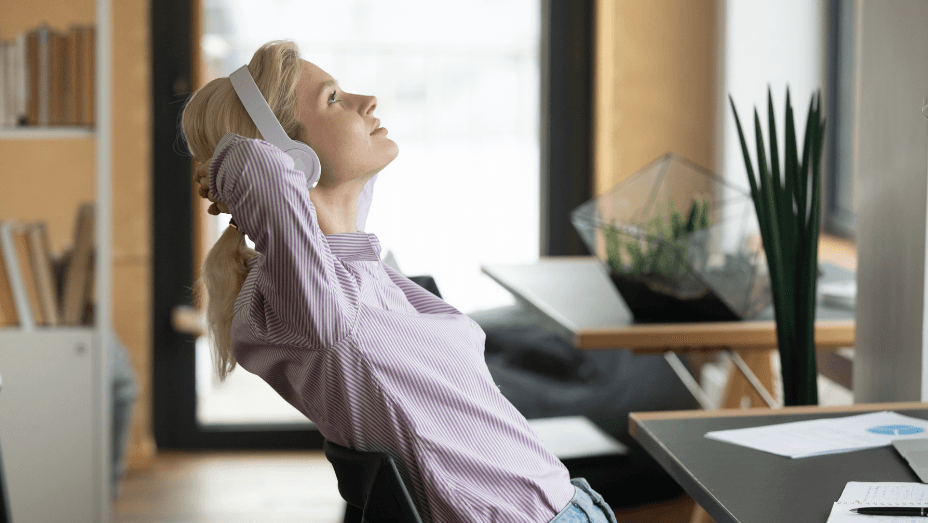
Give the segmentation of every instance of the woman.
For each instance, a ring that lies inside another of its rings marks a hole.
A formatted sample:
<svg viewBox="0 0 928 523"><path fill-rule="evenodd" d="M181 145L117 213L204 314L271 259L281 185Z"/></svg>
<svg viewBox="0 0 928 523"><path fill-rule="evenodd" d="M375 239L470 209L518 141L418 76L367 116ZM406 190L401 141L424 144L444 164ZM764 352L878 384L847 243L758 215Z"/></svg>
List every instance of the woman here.
<svg viewBox="0 0 928 523"><path fill-rule="evenodd" d="M228 228L207 255L196 289L205 300L216 368L221 380L238 364L262 378L286 400L315 423L327 441L364 451L386 452L394 458L422 518L425 522L523 523L614 522L614 514L584 478L569 478L567 469L541 442L523 416L502 396L489 373L483 355L485 334L473 320L381 261L379 242L375 234L361 232L373 178L398 155L398 148L374 115L377 98L344 92L326 72L299 57L295 43L275 40L259 48L247 67L289 138L306 143L317 153L323 171L317 187L307 192L306 180L283 151L261 139L227 77L215 79L194 93L183 110L182 129L192 154L200 163L195 174L202 196L212 201L209 213L230 212L237 227ZM252 239L257 249L246 248L243 233Z"/></svg>

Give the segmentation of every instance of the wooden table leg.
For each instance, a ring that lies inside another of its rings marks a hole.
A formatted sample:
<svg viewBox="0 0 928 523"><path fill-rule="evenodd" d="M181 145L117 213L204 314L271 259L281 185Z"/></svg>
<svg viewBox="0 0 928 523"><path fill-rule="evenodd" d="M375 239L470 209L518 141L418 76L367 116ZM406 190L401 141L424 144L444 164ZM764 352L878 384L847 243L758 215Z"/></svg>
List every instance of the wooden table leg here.
<svg viewBox="0 0 928 523"><path fill-rule="evenodd" d="M696 504L694 507L690 520L690 523L714 523L714 521L700 505Z"/></svg>
<svg viewBox="0 0 928 523"><path fill-rule="evenodd" d="M721 408L748 408L755 407L768 408L767 404L742 373L733 366L729 375ZM774 391L774 379L771 360L776 349L763 349L759 350L737 350L748 366L772 396ZM698 503L692 511L690 523L714 523L714 521Z"/></svg>
<svg viewBox="0 0 928 523"><path fill-rule="evenodd" d="M725 394L722 401L722 408L742 408L759 407L768 408L767 404L741 372L736 368L732 368L727 381ZM774 390L774 379L771 362L775 349L745 349L736 351L741 356L769 393L773 396Z"/></svg>

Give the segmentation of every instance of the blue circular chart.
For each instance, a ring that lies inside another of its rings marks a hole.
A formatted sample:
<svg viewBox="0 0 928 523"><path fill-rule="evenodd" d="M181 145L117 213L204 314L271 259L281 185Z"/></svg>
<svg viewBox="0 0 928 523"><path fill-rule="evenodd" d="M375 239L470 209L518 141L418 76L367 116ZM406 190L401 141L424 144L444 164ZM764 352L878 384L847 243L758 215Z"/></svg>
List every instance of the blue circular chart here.
<svg viewBox="0 0 928 523"><path fill-rule="evenodd" d="M910 435L924 432L924 429L920 427L908 425L885 425L881 426L878 426L867 429L871 433L887 435Z"/></svg>

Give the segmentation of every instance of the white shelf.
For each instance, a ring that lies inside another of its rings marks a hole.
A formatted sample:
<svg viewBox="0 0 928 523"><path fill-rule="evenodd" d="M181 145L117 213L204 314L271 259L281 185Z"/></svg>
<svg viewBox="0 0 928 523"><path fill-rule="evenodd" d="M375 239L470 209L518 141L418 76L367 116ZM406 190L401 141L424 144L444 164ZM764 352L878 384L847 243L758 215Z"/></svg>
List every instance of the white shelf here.
<svg viewBox="0 0 928 523"><path fill-rule="evenodd" d="M80 139L95 138L97 134L96 129L86 127L68 126L26 126L24 127L0 127L0 140L14 140L21 139L25 140L48 139Z"/></svg>
<svg viewBox="0 0 928 523"><path fill-rule="evenodd" d="M95 326L40 327L27 331L17 327L0 329L0 435L3 463L13 521L28 522L111 523L112 421L112 375L110 366L112 339L112 157L112 0L95 0L96 52L94 128L73 126L0 127L0 140L94 139L96 184L95 201ZM54 8L53 0L40 0L50 8Z"/></svg>

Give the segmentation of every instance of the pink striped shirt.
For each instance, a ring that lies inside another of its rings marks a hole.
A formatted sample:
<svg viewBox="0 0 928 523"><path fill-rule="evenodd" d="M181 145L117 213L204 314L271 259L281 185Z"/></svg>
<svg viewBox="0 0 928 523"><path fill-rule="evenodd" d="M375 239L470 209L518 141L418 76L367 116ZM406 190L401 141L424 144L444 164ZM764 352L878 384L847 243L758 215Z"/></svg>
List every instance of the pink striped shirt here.
<svg viewBox="0 0 928 523"><path fill-rule="evenodd" d="M424 523L541 523L550 521L573 497L575 490L565 466L544 445L521 413L500 393L489 372L483 354L486 335L475 321L382 262L379 239L370 232L322 234L304 177L287 154L270 143L229 133L221 140L209 169L209 187L219 200L227 204L240 229L251 238L259 255L248 262L250 270L234 306L232 341L238 365L263 379L284 399L314 422L326 440L359 450L385 452L394 458Z"/></svg>

